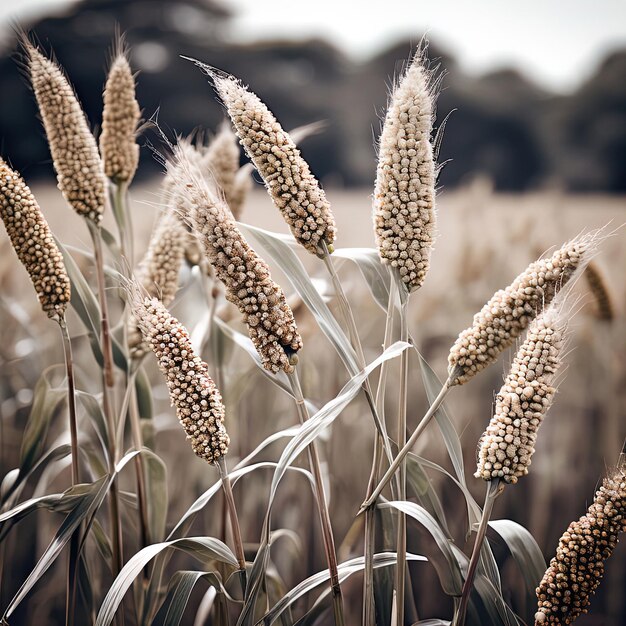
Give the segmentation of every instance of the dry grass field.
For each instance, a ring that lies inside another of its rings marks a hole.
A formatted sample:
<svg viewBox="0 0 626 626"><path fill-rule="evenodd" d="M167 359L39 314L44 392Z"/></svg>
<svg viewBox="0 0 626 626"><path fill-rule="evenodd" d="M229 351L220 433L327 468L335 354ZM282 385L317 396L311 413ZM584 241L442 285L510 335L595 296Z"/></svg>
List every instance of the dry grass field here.
<svg viewBox="0 0 626 626"><path fill-rule="evenodd" d="M548 561L566 524L583 513L605 469L616 462L626 435L624 408L626 401L626 327L623 314L626 303L626 231L623 227L626 204L622 197L572 196L553 191L514 195L494 194L483 181L452 192L441 191L438 200L438 235L428 279L410 303L409 328L420 351L443 381L448 350L455 338L494 291L508 284L530 261L576 234L610 223L616 233L602 244L597 263L608 278L617 315L610 322L598 319L584 278L579 281L570 345L554 405L542 428L529 476L499 498L494 518L512 519L529 529ZM26 276L4 236L0 241L2 309L1 340L2 475L18 463L21 438L37 381L44 372L59 381L62 356L57 339L26 285ZM322 439L331 514L340 561L362 554L362 523L354 518L362 501L370 469L374 426L361 396L347 407ZM241 349L226 344L218 375L227 410L233 465L273 432L297 423L292 403L260 373ZM147 359L146 369L153 385L153 417L149 443L167 467L167 530L218 476L189 451L153 359ZM273 527L288 529L271 555L287 589L325 566L314 515L301 478L287 476L274 508ZM288 293L305 344L300 359L304 395L319 407L336 395L350 376L279 268L271 263L275 278ZM508 354L469 384L451 392L446 405L462 441L468 485L478 502L482 502L482 483L473 477L476 444L490 417L494 398L511 358ZM11 531L15 540L4 544L1 605L5 605L35 563L61 518L58 513L39 512ZM330 190L328 194L338 226L337 248L372 247L371 190ZM385 314L374 302L360 273L348 261L340 266L340 276L352 305L368 363L379 354L383 338ZM617 626L626 620L624 589L626 553L622 544L607 567L606 579L592 605L591 615L581 617L579 624ZM66 245L89 249L89 232L52 185L35 185L34 191L55 235ZM18 614L22 623L59 623L64 609L62 562L47 573ZM247 476L235 490L244 541L251 553L260 535L269 476ZM144 250L159 207L158 180L139 184L131 193L131 211L136 233L136 257ZM409 566L421 619L449 614L451 606L427 564ZM428 475L445 508L450 529L461 547L472 548L464 539L465 505L460 491L444 476L434 471ZM521 574L497 535L490 536L510 603L521 616L530 614ZM281 234L289 231L260 185L247 201L241 221ZM68 322L74 338L78 388L97 392L98 383L89 373L93 360L80 320L72 314ZM416 359L410 358L408 428L412 431L428 406ZM171 311L192 329L201 323L206 305L189 284ZM436 424L430 426L414 451L453 471ZM217 499L196 520L193 534L223 535L222 506ZM360 621L361 579L354 575L344 585L347 624ZM336 312L336 303L321 262L308 255L300 254L315 284ZM128 557L135 551L133 502L130 493L122 504ZM434 552L425 533L409 522L409 552L429 555ZM65 489L68 460L63 467L40 479L50 492ZM47 436L50 443L64 431L63 411L59 411ZM240 329L231 305L221 304L219 314ZM174 570L196 567L183 555L176 557ZM131 472L121 477L122 492L134 490ZM195 590L188 606L197 608L204 591ZM46 489L35 481L29 489L37 496ZM397 399L390 394L387 411L392 415ZM90 263L83 263L87 277L92 280ZM193 623L190 607L183 623ZM181 280L194 283L186 269ZM115 230L109 215L104 225ZM99 584L106 588L107 573Z"/></svg>

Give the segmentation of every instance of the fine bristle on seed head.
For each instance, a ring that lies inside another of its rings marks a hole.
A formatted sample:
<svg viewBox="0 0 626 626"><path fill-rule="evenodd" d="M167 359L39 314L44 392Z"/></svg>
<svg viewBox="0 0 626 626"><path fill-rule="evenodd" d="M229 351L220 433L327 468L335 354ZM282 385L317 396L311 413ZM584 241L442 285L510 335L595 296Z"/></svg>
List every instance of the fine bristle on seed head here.
<svg viewBox="0 0 626 626"><path fill-rule="evenodd" d="M215 87L230 117L241 144L263 179L270 196L290 228L296 240L308 251L319 256L323 255L323 245L332 246L336 232L335 222L326 196L289 134L283 130L270 110L259 98L234 77L210 72Z"/></svg>
<svg viewBox="0 0 626 626"><path fill-rule="evenodd" d="M219 280L224 284L226 298L238 307L247 326L249 335L261 357L264 367L275 373L281 370L291 372L294 367L294 356L302 347L302 341L292 312L286 301L282 288L272 280L268 266L249 245L238 228L229 209L211 190L204 179L197 175L197 169L189 164L183 150L175 148L173 165L181 173L175 180L173 196L176 200L176 208L198 237L206 257L213 267Z"/></svg>
<svg viewBox="0 0 626 626"><path fill-rule="evenodd" d="M591 598L600 584L604 573L605 561L610 557L618 543L620 534L626 530L626 472L622 466L610 472L596 493L593 502L584 515L570 524L560 539L555 555L536 590L537 602L537 611L534 617L536 626L572 624L581 614L587 613Z"/></svg>
<svg viewBox="0 0 626 626"><path fill-rule="evenodd" d="M154 298L146 297L138 286L130 284L129 290L131 309L141 331L145 342L150 345L158 361L159 367L166 380L172 404L196 455L212 465L227 454L230 441L224 425L225 413L220 392L209 375L207 365L194 353L188 332L184 326L168 312L161 302Z"/></svg>
<svg viewBox="0 0 626 626"><path fill-rule="evenodd" d="M575 238L567 242L550 256L534 261L505 289L497 291L475 316L472 325L460 333L449 354L449 375L452 384L463 384L492 363L523 333L534 318L553 301L557 294L575 279L595 254L599 243L607 236L600 229Z"/></svg>
<svg viewBox="0 0 626 626"><path fill-rule="evenodd" d="M73 90L59 66L53 61L48 59L32 45L24 40L24 45L28 58L28 65L30 77L41 115L57 175L58 187L67 201L79 215L97 224L101 221L106 202L106 181L102 164L95 139L88 126L85 116Z"/></svg>
<svg viewBox="0 0 626 626"><path fill-rule="evenodd" d="M136 141L136 133L141 114L135 93L135 81L128 61L124 53L120 53L114 59L108 75L103 96L104 102L102 126L102 132L100 138L100 149L106 176L117 184L122 183L128 184L133 178L137 168L139 159L139 147Z"/></svg>
<svg viewBox="0 0 626 626"><path fill-rule="evenodd" d="M374 199L374 226L379 255L383 261L395 269L409 292L419 288L423 283L428 270L435 234L436 223L435 200L436 170L433 153L432 136L433 114L433 91L431 87L430 74L424 67L421 52L414 59L392 92L380 140Z"/></svg>
<svg viewBox="0 0 626 626"><path fill-rule="evenodd" d="M538 429L553 400L555 392L555 381L564 350L567 316L560 303L559 307L552 305L531 323L526 338L519 348L503 385L496 397L494 414L479 443L476 477L489 481L497 479L513 484L521 477L527 474L535 448Z"/></svg>
<svg viewBox="0 0 626 626"><path fill-rule="evenodd" d="M44 312L51 318L59 320L63 318L71 296L70 280L65 267L62 255L38 204L24 180L0 157L0 216L4 223L12 245L30 277Z"/></svg>

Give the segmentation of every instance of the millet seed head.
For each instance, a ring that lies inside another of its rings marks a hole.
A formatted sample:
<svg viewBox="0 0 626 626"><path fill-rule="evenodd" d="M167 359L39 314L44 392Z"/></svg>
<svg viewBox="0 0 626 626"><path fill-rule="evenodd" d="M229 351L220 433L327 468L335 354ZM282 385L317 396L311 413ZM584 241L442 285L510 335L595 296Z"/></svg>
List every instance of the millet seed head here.
<svg viewBox="0 0 626 626"><path fill-rule="evenodd" d="M30 277L43 310L50 318L61 320L70 301L70 282L64 263L62 255L55 242L49 227L34 196L19 174L12 170L4 160L0 157L0 215L4 223L12 245Z"/></svg>
<svg viewBox="0 0 626 626"><path fill-rule="evenodd" d="M150 345L158 361L159 367L166 380L172 404L196 455L211 464L215 463L228 452L229 438L224 425L225 411L220 393L209 375L207 365L194 353L188 332L184 326L168 312L161 302L154 298L142 297L139 286L135 285L130 287L132 293L130 298L133 314L137 321L145 342Z"/></svg>
<svg viewBox="0 0 626 626"><path fill-rule="evenodd" d="M527 336L517 352L505 381L496 398L494 414L479 443L476 477L489 481L497 479L513 484L522 476L527 474L535 448L538 428L552 403L555 392L555 379L561 360L564 344L566 325L561 309L553 305L531 323Z"/></svg>
<svg viewBox="0 0 626 626"><path fill-rule="evenodd" d="M106 181L102 164L95 139L88 126L85 116L73 90L60 68L54 61L48 59L29 43L25 43L30 77L43 122L57 176L58 186L64 197L77 213L96 224L101 221L106 201Z"/></svg>
<svg viewBox="0 0 626 626"><path fill-rule="evenodd" d="M212 192L204 179L195 175L193 167L185 167L185 153L176 148L174 167L178 167L181 174L176 180L174 196L177 200L177 209L199 238L201 245L217 276L224 285L226 298L238 307L247 326L249 335L261 357L264 367L275 373L282 369L286 372L293 372L294 354L303 347L292 312L287 303L284 292L272 279L267 265L251 248L237 227L230 211Z"/></svg>
<svg viewBox="0 0 626 626"><path fill-rule="evenodd" d="M219 75L209 72L218 93L231 119L236 132L244 149L263 179L270 196L290 228L296 240L312 254L323 255L323 242L329 247L334 243L336 231L334 219L326 196L289 134L283 130L272 113L258 97L232 76Z"/></svg>
<svg viewBox="0 0 626 626"><path fill-rule="evenodd" d="M418 289L423 283L429 266L436 228L435 195L436 171L433 154L432 136L433 114L433 91L431 87L430 75L423 65L421 52L414 59L392 92L380 139L373 213L377 248L382 261L396 270L409 292Z"/></svg>
<svg viewBox="0 0 626 626"><path fill-rule="evenodd" d="M214 184L216 193L222 196L230 208L231 202L234 190L235 177L239 169L240 148L236 136L232 130L229 123L223 123L215 136L210 142L200 160L200 166L203 174L208 174Z"/></svg>
<svg viewBox="0 0 626 626"><path fill-rule="evenodd" d="M586 266L584 274L588 287L592 294L594 299L594 312L597 318L605 322L610 322L616 317L616 309L612 291L610 284L605 274L597 263L593 261Z"/></svg>
<svg viewBox="0 0 626 626"><path fill-rule="evenodd" d="M538 607L535 619L535 626L572 624L582 613L587 613L590 600L600 583L604 573L604 563L610 557L618 542L620 533L626 530L626 473L623 467L610 472L596 493L592 504L580 519L571 523L560 539L556 552L536 591Z"/></svg>
<svg viewBox="0 0 626 626"><path fill-rule="evenodd" d="M253 180L251 174L252 165L247 164L238 169L233 182L233 187L229 203L229 207L235 220L239 221L246 201L253 187Z"/></svg>
<svg viewBox="0 0 626 626"><path fill-rule="evenodd" d="M159 217L152 234L148 248L135 273L135 279L144 290L147 295L159 299L165 307L169 306L174 298L178 289L178 279L189 234L176 212L170 210L165 212ZM148 348L142 339L141 333L133 316L129 316L127 329L128 337L128 344L131 356L136 359L143 357Z"/></svg>
<svg viewBox="0 0 626 626"><path fill-rule="evenodd" d="M600 241L604 236L601 231L595 231L567 242L549 257L540 259L532 263L505 289L497 291L475 316L472 325L460 333L449 354L449 373L452 384L463 384L489 365L522 334L542 309L550 304L558 293L582 270L593 256Z"/></svg>
<svg viewBox="0 0 626 626"><path fill-rule="evenodd" d="M139 159L139 147L136 141L136 133L141 114L135 93L135 80L124 52L116 56L111 66L107 79L103 96L104 102L102 126L102 132L100 136L100 150L106 176L117 184L121 183L128 184L133 178L137 168Z"/></svg>

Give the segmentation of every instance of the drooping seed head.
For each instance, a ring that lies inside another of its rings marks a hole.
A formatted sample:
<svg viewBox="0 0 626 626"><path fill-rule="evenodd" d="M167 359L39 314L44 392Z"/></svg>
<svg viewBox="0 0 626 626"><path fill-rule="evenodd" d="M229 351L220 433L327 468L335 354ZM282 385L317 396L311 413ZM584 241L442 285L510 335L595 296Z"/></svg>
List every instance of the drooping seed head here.
<svg viewBox="0 0 626 626"><path fill-rule="evenodd" d="M167 308L173 300L178 289L178 277L185 249L189 235L179 217L176 213L170 210L162 214L158 220L151 237L148 248L135 273L135 278L147 295L159 299ZM136 359L141 358L148 349L142 338L141 333L137 326L137 322L131 314L129 318L127 328L129 349L132 357Z"/></svg>
<svg viewBox="0 0 626 626"><path fill-rule="evenodd" d="M70 282L64 263L62 255L55 242L49 227L34 196L19 174L10 168L4 160L0 157L0 215L4 223L12 245L30 277L44 312L51 318L59 320L63 317L70 300Z"/></svg>
<svg viewBox="0 0 626 626"><path fill-rule="evenodd" d="M595 303L594 311L597 318L606 322L612 321L615 317L615 305L611 288L602 269L593 261L587 265L584 273L588 287L594 298Z"/></svg>
<svg viewBox="0 0 626 626"><path fill-rule="evenodd" d="M161 302L156 299L142 296L139 287L131 287L131 303L133 315L137 320L145 342L151 346L167 383L172 404L196 455L211 464L215 463L228 452L229 438L224 425L225 412L220 393L209 375L207 365L194 353L188 332L184 326L168 312Z"/></svg>
<svg viewBox="0 0 626 626"><path fill-rule="evenodd" d="M538 428L552 403L555 392L554 382L561 360L566 324L560 310L552 306L531 323L527 336L517 352L505 381L496 398L494 414L479 443L476 477L489 481L497 479L514 484L522 476L527 474L535 448Z"/></svg>
<svg viewBox="0 0 626 626"><path fill-rule="evenodd" d="M219 131L211 141L200 160L200 166L203 172L208 174L212 179L216 188L216 192L222 195L230 208L234 187L235 177L239 169L240 150L237 139L229 124L223 123Z"/></svg>
<svg viewBox="0 0 626 626"><path fill-rule="evenodd" d="M67 201L79 215L97 224L101 221L106 201L106 181L102 164L95 139L88 126L85 116L73 90L60 68L54 61L48 59L29 43L24 43L27 52L30 77L41 115L57 175L58 187Z"/></svg>
<svg viewBox="0 0 626 626"><path fill-rule="evenodd" d="M287 372L293 371L293 355L302 348L302 341L297 329L293 314L286 301L284 292L272 279L267 265L251 248L239 230L228 208L215 196L202 178L195 175L193 167L185 167L185 153L177 148L173 165L184 175L176 178L174 196L177 200L177 209L200 239L205 254L225 288L226 298L238 307L248 328L249 335L261 357L264 367L275 373L282 369Z"/></svg>
<svg viewBox="0 0 626 626"><path fill-rule="evenodd" d="M422 64L421 54L418 53L392 92L380 140L374 199L374 223L378 252L383 262L396 269L409 292L417 289L422 285L429 267L436 226L435 197L436 171L431 140L433 120L433 94L429 73Z"/></svg>
<svg viewBox="0 0 626 626"><path fill-rule="evenodd" d="M109 71L103 96L104 100L102 131L100 138L100 150L104 165L105 175L117 184L122 183L128 184L133 178L137 168L139 159L139 147L136 141L136 132L140 117L140 108L137 102L135 92L135 81L130 66L124 53L119 53L114 60Z"/></svg>
<svg viewBox="0 0 626 626"><path fill-rule="evenodd" d="M602 580L605 562L612 554L618 542L620 533L626 531L626 473L624 468L618 468L610 473L604 480L586 514L570 524L560 539L556 553L536 590L538 609L535 615L535 626L572 624L582 613L587 613L590 600Z"/></svg>
<svg viewBox="0 0 626 626"><path fill-rule="evenodd" d="M566 243L549 257L532 262L506 289L497 291L474 317L472 326L461 332L449 354L449 373L452 384L463 384L489 365L522 334L541 310L552 302L558 292L565 287L590 260L603 236L600 230L578 237Z"/></svg>
<svg viewBox="0 0 626 626"><path fill-rule="evenodd" d="M207 67L196 63L210 74L216 89L231 119L236 132L244 149L263 179L270 196L290 228L296 240L312 254L323 255L323 242L330 247L334 242L336 230L334 219L324 192L288 133L284 131L272 113L257 95L248 90L243 84L232 76L218 75Z"/></svg>

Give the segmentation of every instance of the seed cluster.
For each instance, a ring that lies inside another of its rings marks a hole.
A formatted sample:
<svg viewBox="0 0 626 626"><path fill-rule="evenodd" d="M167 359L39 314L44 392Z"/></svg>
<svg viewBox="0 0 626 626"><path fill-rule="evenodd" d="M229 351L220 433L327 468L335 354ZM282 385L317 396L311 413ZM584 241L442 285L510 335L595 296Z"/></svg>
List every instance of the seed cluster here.
<svg viewBox="0 0 626 626"><path fill-rule="evenodd" d="M249 164L240 167L235 176L233 183L233 187L229 201L229 207L236 221L240 219L246 200L253 187L253 182L250 171L252 166Z"/></svg>
<svg viewBox="0 0 626 626"><path fill-rule="evenodd" d="M534 617L536 626L551 624L570 624L582 614L587 612L591 597L599 585L604 573L604 562L610 557L618 542L619 534L626 529L626 474L623 468L615 471L605 478L602 485L595 495L594 501L585 514L579 520L572 522L560 539L556 553L536 591L538 602L538 610Z"/></svg>
<svg viewBox="0 0 626 626"><path fill-rule="evenodd" d="M235 177L239 168L240 149L235 135L228 124L223 124L200 159L200 164L203 174L206 172L214 182L218 192L222 194L229 208L234 189Z"/></svg>
<svg viewBox="0 0 626 626"><path fill-rule="evenodd" d="M495 412L479 444L477 468L475 476L488 481L499 478L514 485L521 476L527 475L534 451L538 429L553 400L555 389L552 385L560 363L560 356L564 338L564 325L555 309L551 308L534 320L530 326L527 337L520 347L512 364L511 369L496 399Z"/></svg>
<svg viewBox="0 0 626 626"><path fill-rule="evenodd" d="M21 177L0 157L0 213L13 247L28 273L33 284L43 310L51 318L62 319L70 299L70 281L60 252L38 204L29 188Z"/></svg>
<svg viewBox="0 0 626 626"><path fill-rule="evenodd" d="M313 254L321 255L323 241L330 247L334 242L336 230L333 216L325 194L291 138L282 128L265 104L233 77L214 76L215 87L229 114L242 145L263 179L273 201L281 212L297 241Z"/></svg>
<svg viewBox="0 0 626 626"><path fill-rule="evenodd" d="M293 354L302 348L302 343L292 312L287 303L282 289L272 280L268 266L251 248L237 227L230 211L211 192L205 181L193 175L193 170L182 167L180 171L188 174L178 178L174 196L177 200L177 209L191 225L200 240L206 256L215 270L217 276L225 286L226 298L238 307L248 328L249 335L261 357L264 367L275 373L282 369L286 372L293 371ZM177 159L184 159L184 153L177 151Z"/></svg>
<svg viewBox="0 0 626 626"><path fill-rule="evenodd" d="M106 201L106 181L96 142L88 126L87 121L73 90L57 64L46 58L28 43L25 47L29 57L29 67L31 79L57 174L58 186L64 197L77 213L97 224L101 221Z"/></svg>
<svg viewBox="0 0 626 626"><path fill-rule="evenodd" d="M474 317L472 326L461 332L449 354L449 372L453 384L463 384L496 360L501 352L509 347L523 332L542 309L550 304L556 295L588 261L597 244L598 232L568 241L550 257L533 262L506 289L497 291Z"/></svg>
<svg viewBox="0 0 626 626"><path fill-rule="evenodd" d="M381 136L374 199L374 224L379 257L398 271L401 279L410 292L422 285L429 267L436 227L435 196L436 175L431 140L433 116L433 100L427 73L417 56L392 93Z"/></svg>
<svg viewBox="0 0 626 626"><path fill-rule="evenodd" d="M145 341L151 346L158 360L159 366L166 379L172 405L176 408L177 416L184 429L196 455L212 464L216 462L228 452L229 438L224 426L225 412L220 393L208 373L208 366L194 353L187 330L167 310L159 300L134 295L132 299L133 313L137 320Z"/></svg>
<svg viewBox="0 0 626 626"><path fill-rule="evenodd" d="M189 235L179 217L173 212L166 212L159 219L152 234L148 248L135 273L135 278L148 295L158 298L166 308L174 300L178 287L178 277L183 258L186 243ZM135 319L131 316L127 322L128 344L132 357L137 359L142 357L148 348L144 343Z"/></svg>
<svg viewBox="0 0 626 626"><path fill-rule="evenodd" d="M124 54L119 54L112 63L107 80L104 92L104 102L102 126L102 133L100 137L100 149L104 165L105 174L116 183L130 183L137 169L139 158L139 147L136 142L136 131L140 116L140 109L135 96L135 81L129 64Z"/></svg>
<svg viewBox="0 0 626 626"><path fill-rule="evenodd" d="M588 287L592 294L595 302L594 312L597 318L604 321L609 322L615 318L616 310L611 288L602 270L596 263L592 261L587 266L584 273Z"/></svg>

